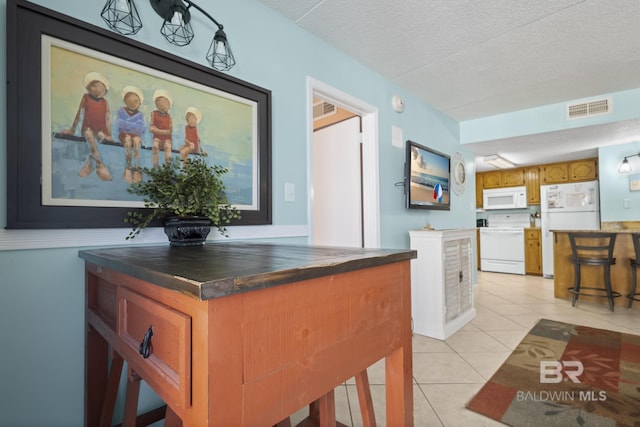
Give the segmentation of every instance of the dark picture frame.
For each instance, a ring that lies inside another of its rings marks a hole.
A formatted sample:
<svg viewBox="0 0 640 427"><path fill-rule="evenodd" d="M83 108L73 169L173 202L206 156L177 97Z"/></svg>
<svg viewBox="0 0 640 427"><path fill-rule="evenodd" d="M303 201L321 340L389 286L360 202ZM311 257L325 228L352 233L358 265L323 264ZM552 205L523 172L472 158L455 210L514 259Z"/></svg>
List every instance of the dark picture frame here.
<svg viewBox="0 0 640 427"><path fill-rule="evenodd" d="M248 160L252 189L249 203L240 203L242 217L230 225L250 225L271 224L271 91L262 88L108 31L22 0L7 0L7 229L111 228L128 226L122 221L130 210L144 210L141 203L127 200L122 205L108 198L85 201L81 198L68 203L56 201L51 194L51 182L60 181L58 175L63 174L79 188L93 182L96 188L117 183L120 194L125 194L121 173L108 183L102 184L95 174L84 181L78 178L78 153L56 163L47 157L54 144L73 148L64 152L87 153L88 142L79 131L74 135L64 135L51 128L54 106L47 105L48 99L62 101L48 93L54 85L47 81L47 67L51 67L51 75L56 76L50 59L52 48L46 40L54 40L80 50L72 55L85 55L95 62L93 53L109 67L112 62L124 67L126 73L140 76L149 70L158 82L166 81L167 85L182 81L188 83L185 98L192 99L194 91L199 91L212 100L203 104L231 102L237 100L251 111L251 130L243 123L243 131L250 134L251 153ZM174 113L174 134L184 125L183 109ZM113 92L109 101L112 121L123 102L114 103ZM104 150L124 151L118 143L118 135L113 135L114 142ZM227 191L234 191L233 182L227 182ZM148 87L144 98L151 98ZM110 89L119 94L120 87ZM74 93L76 106L80 98ZM178 150L174 142L174 156ZM60 172L52 178L52 171Z"/></svg>

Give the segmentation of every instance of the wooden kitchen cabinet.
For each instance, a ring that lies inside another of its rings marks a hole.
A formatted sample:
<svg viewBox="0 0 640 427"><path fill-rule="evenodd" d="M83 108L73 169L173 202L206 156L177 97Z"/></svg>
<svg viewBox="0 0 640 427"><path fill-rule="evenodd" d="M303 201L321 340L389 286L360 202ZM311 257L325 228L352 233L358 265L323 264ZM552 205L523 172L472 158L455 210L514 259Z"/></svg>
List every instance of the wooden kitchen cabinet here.
<svg viewBox="0 0 640 427"><path fill-rule="evenodd" d="M525 176L523 168L517 168L511 169L486 172L482 173L483 189L487 189L509 187L525 185Z"/></svg>
<svg viewBox="0 0 640 427"><path fill-rule="evenodd" d="M589 181L598 179L598 162L596 158L587 159L542 165L540 169L540 181L542 185L551 184L573 182Z"/></svg>
<svg viewBox="0 0 640 427"><path fill-rule="evenodd" d="M528 205L540 205L540 185L598 180L598 158L591 158L574 161L561 162L517 168L477 173L476 178L476 208L483 208L483 202L482 193L484 189L489 189L520 186L526 186L527 190Z"/></svg>
<svg viewBox="0 0 640 427"><path fill-rule="evenodd" d="M586 159L577 161L573 161L569 163L569 174L571 182L582 181L590 181L598 179L598 162L596 158Z"/></svg>
<svg viewBox="0 0 640 427"><path fill-rule="evenodd" d="M516 168L514 169L508 169L502 171L502 187L506 187L521 186L525 185L525 172L523 168Z"/></svg>
<svg viewBox="0 0 640 427"><path fill-rule="evenodd" d="M542 185L550 184L563 183L569 182L569 164L565 162L560 163L555 163L542 165L540 169L540 181Z"/></svg>
<svg viewBox="0 0 640 427"><path fill-rule="evenodd" d="M476 198L476 208L482 208L483 206L483 177L484 175L480 173L477 173L476 176L475 194Z"/></svg>
<svg viewBox="0 0 640 427"><path fill-rule="evenodd" d="M542 275L542 259L541 236L541 228L525 228L525 273L533 275Z"/></svg>
<svg viewBox="0 0 640 427"><path fill-rule="evenodd" d="M491 171L489 172L485 172L481 175L483 175L483 189L502 188L502 171Z"/></svg>
<svg viewBox="0 0 640 427"><path fill-rule="evenodd" d="M540 181L539 166L529 167L525 168L525 182L527 193L528 205L539 205L541 200L540 197Z"/></svg>

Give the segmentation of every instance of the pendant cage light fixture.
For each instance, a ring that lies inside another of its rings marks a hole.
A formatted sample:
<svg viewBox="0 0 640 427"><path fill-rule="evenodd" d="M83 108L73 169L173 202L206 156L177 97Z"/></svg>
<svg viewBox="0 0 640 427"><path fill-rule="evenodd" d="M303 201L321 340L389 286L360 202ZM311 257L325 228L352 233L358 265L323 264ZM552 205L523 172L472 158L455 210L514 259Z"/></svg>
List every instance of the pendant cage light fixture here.
<svg viewBox="0 0 640 427"><path fill-rule="evenodd" d="M191 25L191 17L190 8L194 8L200 12L218 27L214 35L206 56L207 61L214 69L222 71L230 70L236 62L226 35L221 24L216 21L213 17L191 0L149 0L154 11L164 20L159 32L170 42L177 46L187 46L193 39L195 34ZM124 35L136 34L143 25L133 0L107 0L101 15L107 24L112 30Z"/></svg>
<svg viewBox="0 0 640 427"><path fill-rule="evenodd" d="M164 19L160 31L167 41L177 46L186 46L192 41L194 34L190 21L191 17L189 10L190 4L186 7L181 0L151 0L151 4L156 13Z"/></svg>
<svg viewBox="0 0 640 427"><path fill-rule="evenodd" d="M142 28L142 24L137 9L133 0L108 0L103 9L101 15L103 19L110 29L122 35L132 35L137 33Z"/></svg>
<svg viewBox="0 0 640 427"><path fill-rule="evenodd" d="M213 68L226 71L232 68L235 64L235 60L226 36L221 26L216 32L208 51L206 58L209 63Z"/></svg>

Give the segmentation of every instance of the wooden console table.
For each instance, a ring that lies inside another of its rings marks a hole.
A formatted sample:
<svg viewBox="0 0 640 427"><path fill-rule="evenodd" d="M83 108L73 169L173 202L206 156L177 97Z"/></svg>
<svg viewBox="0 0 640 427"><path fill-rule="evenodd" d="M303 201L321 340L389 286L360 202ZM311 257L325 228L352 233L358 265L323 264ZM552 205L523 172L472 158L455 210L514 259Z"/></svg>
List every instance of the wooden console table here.
<svg viewBox="0 0 640 427"><path fill-rule="evenodd" d="M86 355L85 426L97 426L111 415L103 403L117 391L117 385L110 384L108 361L111 353L112 363L126 361L132 374L146 381L169 407L168 413L180 419L183 426L273 426L306 405L319 399L381 358L386 357L386 419L389 426L413 426L410 260L416 257L416 251L397 250L333 248L236 242L225 242L190 248L162 246L114 248L80 251L86 267Z"/></svg>

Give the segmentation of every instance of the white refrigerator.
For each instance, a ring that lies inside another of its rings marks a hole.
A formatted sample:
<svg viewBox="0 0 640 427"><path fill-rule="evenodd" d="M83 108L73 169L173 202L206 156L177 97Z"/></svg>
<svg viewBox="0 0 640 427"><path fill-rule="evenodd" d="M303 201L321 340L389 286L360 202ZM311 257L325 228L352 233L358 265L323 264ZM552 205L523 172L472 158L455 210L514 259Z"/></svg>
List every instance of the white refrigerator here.
<svg viewBox="0 0 640 427"><path fill-rule="evenodd" d="M599 230L600 224L598 181L584 182L541 186L541 212L542 244L542 268L544 277L553 277L554 268L553 263L553 233L549 230Z"/></svg>

